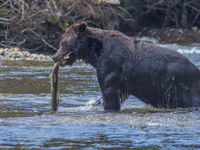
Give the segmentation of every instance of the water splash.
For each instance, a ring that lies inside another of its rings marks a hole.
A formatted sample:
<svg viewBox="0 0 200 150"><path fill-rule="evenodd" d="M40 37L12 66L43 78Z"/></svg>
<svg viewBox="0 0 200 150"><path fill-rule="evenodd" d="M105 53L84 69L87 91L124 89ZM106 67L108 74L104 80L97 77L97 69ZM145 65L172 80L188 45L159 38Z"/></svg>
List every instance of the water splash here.
<svg viewBox="0 0 200 150"><path fill-rule="evenodd" d="M75 107L61 108L61 110L59 111L64 112L94 112L92 113L99 112L103 112L103 102L102 98L96 97L89 99L88 103L87 101L86 104L83 106Z"/></svg>

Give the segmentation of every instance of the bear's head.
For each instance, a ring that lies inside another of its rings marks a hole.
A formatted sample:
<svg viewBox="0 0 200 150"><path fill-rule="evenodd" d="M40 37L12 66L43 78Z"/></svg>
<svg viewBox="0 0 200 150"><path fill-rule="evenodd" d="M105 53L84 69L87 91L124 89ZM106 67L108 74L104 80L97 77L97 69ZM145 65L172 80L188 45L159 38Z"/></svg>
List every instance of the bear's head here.
<svg viewBox="0 0 200 150"><path fill-rule="evenodd" d="M63 66L69 64L67 65L72 65L76 60L78 56L80 56L84 49L84 44L83 44L85 40L83 35L87 27L87 24L84 22L83 22L79 24L74 24L69 28L68 28L64 34L62 39L59 45L59 49L58 50L52 57L52 59L56 62L60 62L60 65Z"/></svg>
<svg viewBox="0 0 200 150"><path fill-rule="evenodd" d="M94 27L93 29L87 26L88 25L84 22L83 22L79 24L73 24L70 28L66 30L60 43L59 49L58 50L52 57L52 59L56 62L60 62L60 65L63 66L68 65L72 65L77 59L81 59L95 67L98 63L99 58L101 50L103 46L103 43L94 36L96 30Z"/></svg>

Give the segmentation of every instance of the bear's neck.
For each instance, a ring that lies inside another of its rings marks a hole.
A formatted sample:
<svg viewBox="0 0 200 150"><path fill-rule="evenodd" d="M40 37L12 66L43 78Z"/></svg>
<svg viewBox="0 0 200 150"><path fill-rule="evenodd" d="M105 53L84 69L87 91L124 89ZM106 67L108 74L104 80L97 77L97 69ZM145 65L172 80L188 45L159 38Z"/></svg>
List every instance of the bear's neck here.
<svg viewBox="0 0 200 150"><path fill-rule="evenodd" d="M83 50L83 54L80 54L84 57L82 59L87 63L88 63L94 67L97 68L98 65L100 60L100 55L103 47L103 43L99 40L95 38L89 37L88 37L84 40L86 40L85 43Z"/></svg>

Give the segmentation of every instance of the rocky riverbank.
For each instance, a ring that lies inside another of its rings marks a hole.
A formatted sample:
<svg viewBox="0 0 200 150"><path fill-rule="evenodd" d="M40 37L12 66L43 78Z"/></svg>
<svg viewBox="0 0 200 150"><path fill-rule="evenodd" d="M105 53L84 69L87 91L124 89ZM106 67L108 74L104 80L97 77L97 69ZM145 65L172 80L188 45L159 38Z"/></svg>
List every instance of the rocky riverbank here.
<svg viewBox="0 0 200 150"><path fill-rule="evenodd" d="M0 61L7 60L12 60L16 61L20 60L25 61L37 61L48 62L52 61L51 56L49 55L39 54L35 54L34 52L34 54L27 51L22 51L18 48L0 48Z"/></svg>
<svg viewBox="0 0 200 150"><path fill-rule="evenodd" d="M148 31L142 34L142 36L144 36L154 38L158 40L159 42L172 43L177 43L183 45L194 43L200 43L200 29L197 27L193 27L193 28L189 30L190 29L173 29L169 28L155 29L148 30Z"/></svg>

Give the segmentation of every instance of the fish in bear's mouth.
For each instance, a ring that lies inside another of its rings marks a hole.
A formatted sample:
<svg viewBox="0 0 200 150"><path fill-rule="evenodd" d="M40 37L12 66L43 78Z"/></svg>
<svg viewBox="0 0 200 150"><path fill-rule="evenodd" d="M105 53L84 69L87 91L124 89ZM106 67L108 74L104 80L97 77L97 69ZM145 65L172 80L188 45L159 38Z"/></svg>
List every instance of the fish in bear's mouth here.
<svg viewBox="0 0 200 150"><path fill-rule="evenodd" d="M68 53L69 54L64 55L64 57L59 61L58 62L60 66L64 66L68 64L67 62L70 61L70 56L72 53L72 51Z"/></svg>

